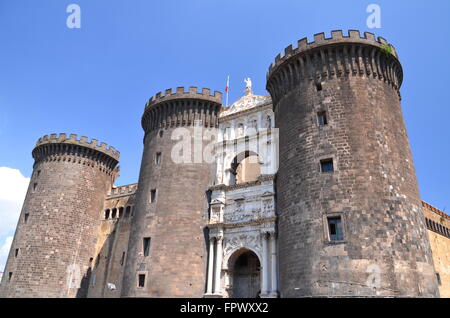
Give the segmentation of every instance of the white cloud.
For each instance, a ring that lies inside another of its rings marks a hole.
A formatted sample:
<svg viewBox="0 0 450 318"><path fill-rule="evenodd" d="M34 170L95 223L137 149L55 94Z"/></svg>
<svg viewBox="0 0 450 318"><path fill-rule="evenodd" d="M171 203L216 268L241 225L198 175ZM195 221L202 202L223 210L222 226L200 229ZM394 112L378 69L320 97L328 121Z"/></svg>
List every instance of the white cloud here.
<svg viewBox="0 0 450 318"><path fill-rule="evenodd" d="M19 170L6 167L0 167L0 237L6 235L14 231L26 193L30 179L23 176Z"/></svg>
<svg viewBox="0 0 450 318"><path fill-rule="evenodd" d="M4 269L9 252L12 244L13 238L14 237L10 236L8 238L7 236L3 244L0 248L0 271L1 273Z"/></svg>
<svg viewBox="0 0 450 318"><path fill-rule="evenodd" d="M12 238L21 210L30 179L23 176L19 170L6 167L0 167L0 243L5 242L1 245L0 252L0 271L2 271L7 258Z"/></svg>

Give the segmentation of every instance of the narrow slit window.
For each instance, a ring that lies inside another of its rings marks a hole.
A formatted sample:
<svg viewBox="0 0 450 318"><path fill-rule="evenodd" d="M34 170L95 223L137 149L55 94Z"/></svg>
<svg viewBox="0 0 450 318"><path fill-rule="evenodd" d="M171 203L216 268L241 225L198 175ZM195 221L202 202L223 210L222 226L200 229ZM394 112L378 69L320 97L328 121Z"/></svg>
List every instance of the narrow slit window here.
<svg viewBox="0 0 450 318"><path fill-rule="evenodd" d="M120 264L122 267L124 264L124 263L126 252L123 252L121 257Z"/></svg>
<svg viewBox="0 0 450 318"><path fill-rule="evenodd" d="M154 190L151 190L151 195L150 202L153 203L156 201L156 189L152 189Z"/></svg>
<svg viewBox="0 0 450 318"><path fill-rule="evenodd" d="M28 223L29 215L29 213L25 213L24 216L24 222L25 224Z"/></svg>
<svg viewBox="0 0 450 318"><path fill-rule="evenodd" d="M143 252L145 257L148 257L150 253L150 249L151 239L150 237L145 237L147 238L143 238Z"/></svg>
<svg viewBox="0 0 450 318"><path fill-rule="evenodd" d="M331 217L329 218L328 219L328 223L329 237L330 241L343 241L344 239L343 231L342 226L342 222L341 217Z"/></svg>
<svg viewBox="0 0 450 318"><path fill-rule="evenodd" d="M19 254L19 249L15 249L15 258L17 258Z"/></svg>
<svg viewBox="0 0 450 318"><path fill-rule="evenodd" d="M436 273L436 277L438 282L438 285L441 286L442 285L441 278L439 273Z"/></svg>
<svg viewBox="0 0 450 318"><path fill-rule="evenodd" d="M139 274L138 277L138 286L139 288L143 288L145 285L145 274Z"/></svg>
<svg viewBox="0 0 450 318"><path fill-rule="evenodd" d="M9 272L8 279L10 281L11 281L13 274L13 272Z"/></svg>
<svg viewBox="0 0 450 318"><path fill-rule="evenodd" d="M323 87L322 88L322 83L318 82L320 83L316 83L316 90L318 91L322 91Z"/></svg>
<svg viewBox="0 0 450 318"><path fill-rule="evenodd" d="M317 113L318 121L319 126L324 126L328 125L328 121L326 112L324 111Z"/></svg>
<svg viewBox="0 0 450 318"><path fill-rule="evenodd" d="M161 161L161 152L157 152L155 157L155 161L156 165L160 165Z"/></svg>
<svg viewBox="0 0 450 318"><path fill-rule="evenodd" d="M324 173L330 173L334 172L334 166L333 159L325 159L320 161L321 168L321 172Z"/></svg>
<svg viewBox="0 0 450 318"><path fill-rule="evenodd" d="M35 183L33 185L33 192L36 191L37 187L37 185L39 184Z"/></svg>

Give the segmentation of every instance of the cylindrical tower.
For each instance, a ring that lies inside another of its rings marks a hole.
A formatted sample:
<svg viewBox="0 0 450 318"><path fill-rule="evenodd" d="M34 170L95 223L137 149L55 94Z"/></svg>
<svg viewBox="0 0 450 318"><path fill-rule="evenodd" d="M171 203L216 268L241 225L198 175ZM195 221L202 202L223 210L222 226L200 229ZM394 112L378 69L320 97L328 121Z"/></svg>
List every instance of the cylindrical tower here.
<svg viewBox="0 0 450 318"><path fill-rule="evenodd" d="M147 103L142 119L142 126L145 132L143 153L132 230L130 236L127 260L123 284L122 297L202 297L205 287L206 257L206 247L204 229L207 218L207 189L212 183L214 172L213 164L202 156L202 149L212 142L204 133L205 129L216 128L218 124L218 114L221 108L222 93L216 92L211 97L209 89L203 89L201 93L193 86L186 93L183 87L178 87L175 93L170 89L163 94L159 93Z"/></svg>
<svg viewBox="0 0 450 318"><path fill-rule="evenodd" d="M277 179L277 208L279 216L279 250L280 288L282 297L329 296L356 296L433 297L438 295L437 283L426 229L414 167L402 114L399 90L403 78L402 68L394 48L383 39L368 33L361 37L359 31L350 31L346 37L341 31L333 31L330 39L322 33L315 35L314 42L308 43L307 39L300 40L297 48L287 47L284 56L280 54L270 68L267 77L267 88L271 94L279 135L279 169Z"/></svg>
<svg viewBox="0 0 450 318"><path fill-rule="evenodd" d="M72 134L67 138L65 134L53 134L39 139L32 153L34 160L33 172L10 252L0 290L0 297L86 297L90 268L94 255L100 219L100 215L108 189L110 189L114 178L117 173L115 169L120 154L115 149L93 139L89 143L87 137L79 138Z"/></svg>

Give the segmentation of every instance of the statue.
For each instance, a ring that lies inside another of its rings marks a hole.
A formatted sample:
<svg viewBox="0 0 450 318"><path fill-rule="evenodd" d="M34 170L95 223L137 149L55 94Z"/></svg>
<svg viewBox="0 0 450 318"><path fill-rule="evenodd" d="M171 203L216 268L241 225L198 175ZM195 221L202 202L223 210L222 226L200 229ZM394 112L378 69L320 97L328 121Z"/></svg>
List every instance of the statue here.
<svg viewBox="0 0 450 318"><path fill-rule="evenodd" d="M245 78L244 81L246 85L246 87L245 91L246 95L251 95L252 93L252 83L250 78Z"/></svg>

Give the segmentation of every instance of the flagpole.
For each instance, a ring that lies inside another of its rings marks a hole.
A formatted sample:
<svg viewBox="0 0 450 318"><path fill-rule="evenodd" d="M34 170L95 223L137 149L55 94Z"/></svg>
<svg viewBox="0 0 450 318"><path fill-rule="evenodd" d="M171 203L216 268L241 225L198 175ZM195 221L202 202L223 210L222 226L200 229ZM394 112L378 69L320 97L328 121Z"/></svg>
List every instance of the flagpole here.
<svg viewBox="0 0 450 318"><path fill-rule="evenodd" d="M226 93L226 107L228 107L228 101L229 85L229 74L227 78Z"/></svg>

